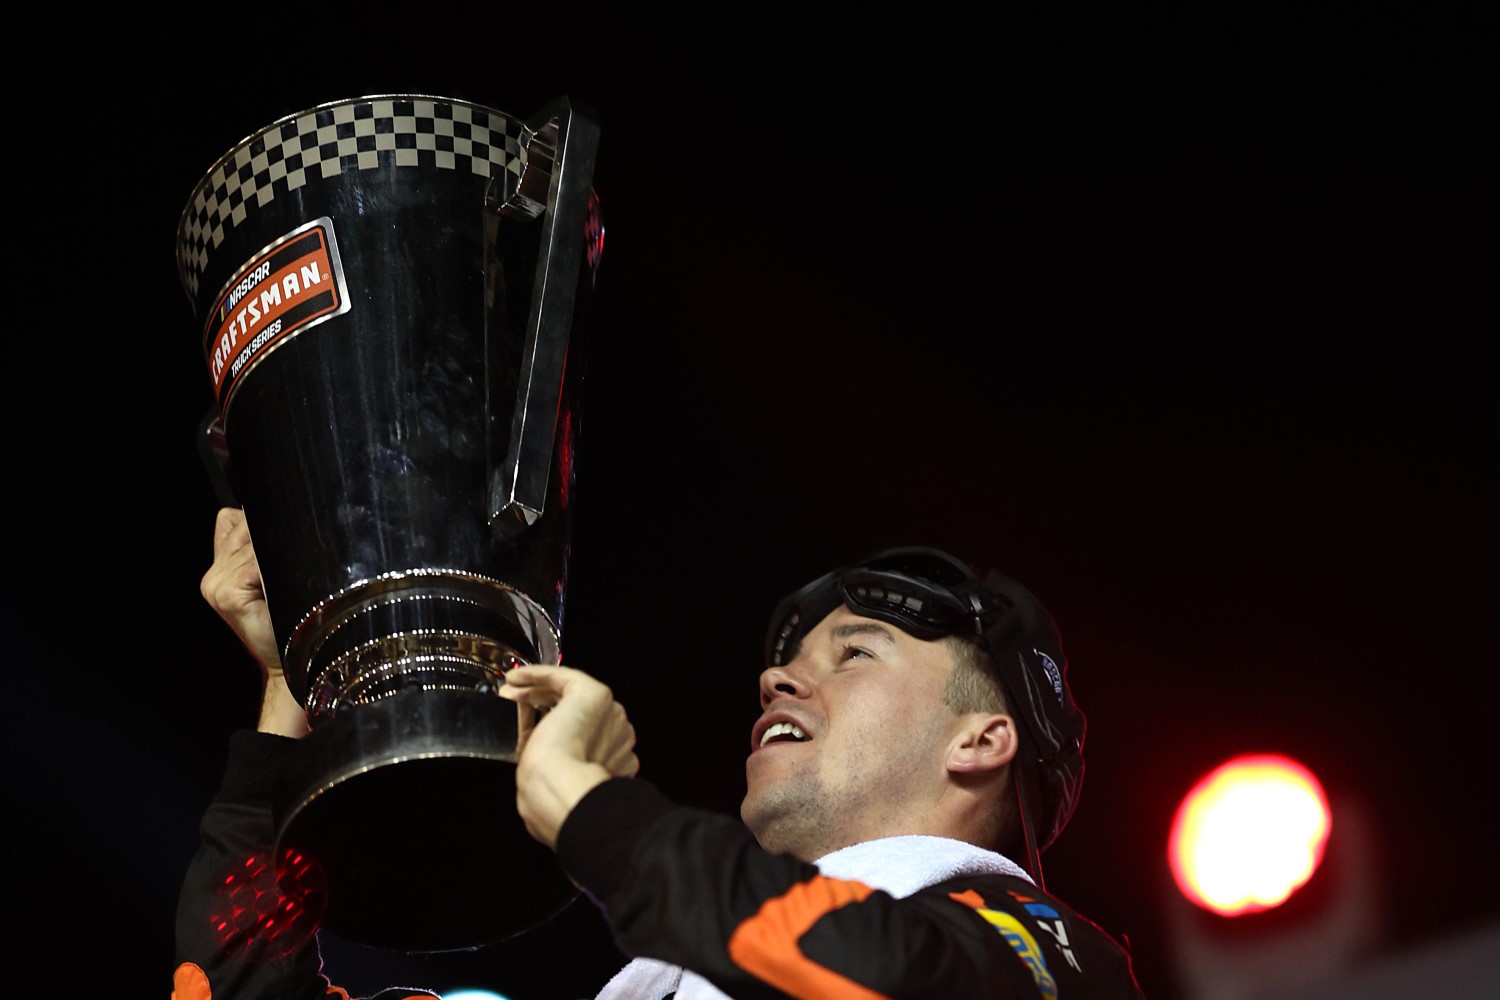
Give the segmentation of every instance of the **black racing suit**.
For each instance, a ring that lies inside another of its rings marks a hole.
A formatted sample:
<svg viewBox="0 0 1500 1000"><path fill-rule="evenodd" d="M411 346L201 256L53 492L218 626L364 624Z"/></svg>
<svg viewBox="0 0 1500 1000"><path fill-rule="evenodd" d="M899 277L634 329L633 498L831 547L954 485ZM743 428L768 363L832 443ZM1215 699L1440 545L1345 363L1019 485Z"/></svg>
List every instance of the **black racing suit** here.
<svg viewBox="0 0 1500 1000"><path fill-rule="evenodd" d="M859 882L823 877L813 865L763 851L738 820L675 805L642 779L614 779L588 793L564 822L557 844L558 860L603 911L624 951L693 969L731 997L878 998L1141 998L1126 952L1095 925L1019 877L985 874L949 879L899 900ZM187 871L179 902L173 1000L315 1000L348 995L323 976L312 918L275 878L272 784L297 741L248 731L234 734L223 782L201 823L201 844ZM433 997L420 989L389 989L378 1000Z"/></svg>
<svg viewBox="0 0 1500 1000"><path fill-rule="evenodd" d="M641 779L613 779L592 790L569 815L558 835L557 854L563 866L602 908L623 951L690 968L736 1000L792 996L804 998L1122 998L1141 998L1126 952L1102 930L1026 880L1008 875L984 874L948 879L899 899L855 881L825 878L814 865L763 851L738 820L677 806Z"/></svg>

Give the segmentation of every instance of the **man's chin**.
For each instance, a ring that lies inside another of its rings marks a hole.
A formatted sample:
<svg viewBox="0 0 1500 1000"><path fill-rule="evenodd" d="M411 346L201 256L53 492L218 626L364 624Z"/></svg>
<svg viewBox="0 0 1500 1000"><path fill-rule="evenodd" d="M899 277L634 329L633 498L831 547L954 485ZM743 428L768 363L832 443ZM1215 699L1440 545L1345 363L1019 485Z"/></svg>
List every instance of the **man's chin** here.
<svg viewBox="0 0 1500 1000"><path fill-rule="evenodd" d="M775 782L753 780L748 783L747 792L742 801L740 813L742 821L762 845L769 848L768 839L782 845L777 849L786 849L791 845L782 843L788 839L795 841L800 839L800 830L819 813L816 800L819 793L804 782Z"/></svg>
<svg viewBox="0 0 1500 1000"><path fill-rule="evenodd" d="M752 781L747 784L747 791L741 803L740 814L742 822L759 840L762 834L775 815L776 811L765 790Z"/></svg>

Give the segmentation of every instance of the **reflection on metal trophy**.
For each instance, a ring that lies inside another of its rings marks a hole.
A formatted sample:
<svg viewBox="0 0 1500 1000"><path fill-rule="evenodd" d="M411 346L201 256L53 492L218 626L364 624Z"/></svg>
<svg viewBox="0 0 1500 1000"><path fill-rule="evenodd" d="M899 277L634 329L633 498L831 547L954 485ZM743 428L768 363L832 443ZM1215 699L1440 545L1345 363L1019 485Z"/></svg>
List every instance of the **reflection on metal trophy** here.
<svg viewBox="0 0 1500 1000"><path fill-rule="evenodd" d="M514 806L516 707L495 695L503 672L515 662L558 662L566 585L583 335L604 236L592 182L599 130L591 115L563 97L526 120L464 101L417 95L383 95L323 104L272 123L231 148L198 183L182 215L177 244L179 274L199 321L215 402L200 432L249 527L288 681L312 723L276 802L278 848L310 858L327 887L324 927L353 941L411 951L445 951L492 943L533 927L559 912L577 893L550 854L527 835Z"/></svg>

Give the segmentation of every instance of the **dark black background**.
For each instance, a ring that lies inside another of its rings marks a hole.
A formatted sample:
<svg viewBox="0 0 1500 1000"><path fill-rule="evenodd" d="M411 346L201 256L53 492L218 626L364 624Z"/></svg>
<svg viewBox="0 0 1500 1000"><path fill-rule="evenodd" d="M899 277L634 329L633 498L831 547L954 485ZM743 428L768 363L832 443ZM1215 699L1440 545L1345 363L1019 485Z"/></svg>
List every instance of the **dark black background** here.
<svg viewBox="0 0 1500 1000"><path fill-rule="evenodd" d="M886 544L935 543L1026 581L1058 618L1090 729L1083 805L1048 859L1049 886L1134 948L1141 981L1158 1000L1176 995L1166 911L1165 839L1175 802L1197 776L1241 749L1284 751L1318 771L1334 799L1370 814L1386 951L1409 949L1496 919L1496 832L1485 787L1495 611L1494 156L1486 97L1495 26L1473 5L1373 5L1198 16L1161 4L978 21L928 9L848 22L749 11L603 18L431 10L394 19L323 14L294 28L263 17L190 24L115 44L76 53L76 72L23 90L10 204L26 221L6 408L12 542L3 613L14 798L9 826L24 927L136 997L168 993L174 896L232 728L254 722L255 670L198 596L216 506L192 439L211 397L194 318L174 273L174 226L194 183L231 144L282 115L358 93L429 93L475 100L524 116L563 93L595 110L603 128L596 179L608 232L589 354L566 657L611 682L637 722L644 773L681 801L736 811L764 619L775 598L832 565ZM358 991L394 979L450 988L465 974L521 999L590 995L621 961L583 903L553 925L483 953L406 963L330 942L329 974Z"/></svg>

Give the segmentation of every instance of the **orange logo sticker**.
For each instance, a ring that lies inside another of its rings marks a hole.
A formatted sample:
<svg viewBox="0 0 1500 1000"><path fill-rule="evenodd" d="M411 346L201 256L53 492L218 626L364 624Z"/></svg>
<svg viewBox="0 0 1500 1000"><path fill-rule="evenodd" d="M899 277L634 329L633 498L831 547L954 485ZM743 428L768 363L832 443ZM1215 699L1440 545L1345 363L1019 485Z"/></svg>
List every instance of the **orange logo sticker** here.
<svg viewBox="0 0 1500 1000"><path fill-rule="evenodd" d="M228 402L241 379L269 351L298 332L350 309L331 219L323 217L302 226L265 248L236 272L218 298L205 330L204 351L222 415L227 414Z"/></svg>

